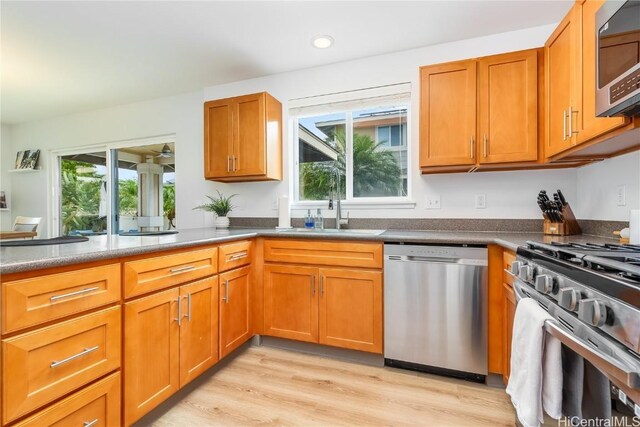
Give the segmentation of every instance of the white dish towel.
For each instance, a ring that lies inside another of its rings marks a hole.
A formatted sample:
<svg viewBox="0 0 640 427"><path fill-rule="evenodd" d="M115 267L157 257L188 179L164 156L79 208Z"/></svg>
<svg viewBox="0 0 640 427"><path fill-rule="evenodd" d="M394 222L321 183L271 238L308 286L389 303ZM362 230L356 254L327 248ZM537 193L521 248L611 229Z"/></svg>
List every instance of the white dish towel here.
<svg viewBox="0 0 640 427"><path fill-rule="evenodd" d="M562 416L562 369L561 342L544 331L544 322L553 318L531 298L524 298L518 302L515 315L512 340L510 376L506 392L510 395L519 420L524 427L538 427L544 421L544 410L553 418L558 419Z"/></svg>

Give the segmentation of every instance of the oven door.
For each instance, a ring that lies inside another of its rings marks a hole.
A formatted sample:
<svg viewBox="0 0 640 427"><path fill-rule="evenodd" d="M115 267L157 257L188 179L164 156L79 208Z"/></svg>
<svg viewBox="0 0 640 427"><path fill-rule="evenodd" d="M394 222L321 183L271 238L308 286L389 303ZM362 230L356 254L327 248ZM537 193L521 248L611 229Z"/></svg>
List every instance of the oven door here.
<svg viewBox="0 0 640 427"><path fill-rule="evenodd" d="M529 297L534 299L555 319L545 322L545 328L548 333L555 337L563 344L587 360L609 378L623 393L625 397L640 405L640 358L633 354L625 347L620 345L610 338L587 325L543 295L534 290L531 286L514 276L514 291L516 298L516 304L523 298Z"/></svg>
<svg viewBox="0 0 640 427"><path fill-rule="evenodd" d="M630 116L640 113L640 2L633 0L607 0L596 13L596 69L597 73L596 82L596 112L598 116Z"/></svg>

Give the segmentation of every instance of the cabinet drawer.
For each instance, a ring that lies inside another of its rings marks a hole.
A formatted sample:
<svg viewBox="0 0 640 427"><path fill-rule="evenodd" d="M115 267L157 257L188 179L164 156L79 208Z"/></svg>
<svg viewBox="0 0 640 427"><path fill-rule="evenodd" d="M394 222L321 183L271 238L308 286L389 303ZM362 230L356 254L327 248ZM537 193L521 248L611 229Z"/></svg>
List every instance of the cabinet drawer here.
<svg viewBox="0 0 640 427"><path fill-rule="evenodd" d="M209 248L209 249L188 251L171 255L161 256L124 263L124 277L125 283L124 290L125 298L146 293L212 275L217 273L217 248Z"/></svg>
<svg viewBox="0 0 640 427"><path fill-rule="evenodd" d="M36 427L47 426L54 427L77 426L107 427L120 425L120 373L114 373L108 377L72 395L17 424L13 427Z"/></svg>
<svg viewBox="0 0 640 427"><path fill-rule="evenodd" d="M503 250L503 269L510 270L511 265L513 261L515 261L516 257L515 253L508 250ZM513 286L513 277L510 275L503 271L503 282Z"/></svg>
<svg viewBox="0 0 640 427"><path fill-rule="evenodd" d="M15 331L30 326L39 324L120 300L120 264L111 264L103 266L76 270L58 274L46 275L17 281L7 282L2 285L3 303L2 317L3 333Z"/></svg>
<svg viewBox="0 0 640 427"><path fill-rule="evenodd" d="M242 266L250 264L252 259L252 248L253 246L251 241L243 241L222 245L219 248L219 271L221 272L233 269Z"/></svg>
<svg viewBox="0 0 640 427"><path fill-rule="evenodd" d="M2 344L2 357L3 377L2 381L3 413L3 422L7 423L118 368L120 364L121 330L121 315L120 306L108 309L4 340Z"/></svg>
<svg viewBox="0 0 640 427"><path fill-rule="evenodd" d="M270 262L340 266L370 268L382 268L382 244L370 242L366 243L354 242L320 241L312 240L272 240L264 240L264 255L265 261Z"/></svg>

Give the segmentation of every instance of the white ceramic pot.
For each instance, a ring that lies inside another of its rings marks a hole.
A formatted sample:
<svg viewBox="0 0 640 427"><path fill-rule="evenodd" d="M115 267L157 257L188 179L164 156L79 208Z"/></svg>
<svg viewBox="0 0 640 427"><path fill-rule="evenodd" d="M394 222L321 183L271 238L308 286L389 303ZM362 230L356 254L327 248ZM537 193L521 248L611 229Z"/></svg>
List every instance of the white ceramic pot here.
<svg viewBox="0 0 640 427"><path fill-rule="evenodd" d="M215 227L218 228L228 228L230 223L229 218L227 217L219 217L219 216L215 218Z"/></svg>

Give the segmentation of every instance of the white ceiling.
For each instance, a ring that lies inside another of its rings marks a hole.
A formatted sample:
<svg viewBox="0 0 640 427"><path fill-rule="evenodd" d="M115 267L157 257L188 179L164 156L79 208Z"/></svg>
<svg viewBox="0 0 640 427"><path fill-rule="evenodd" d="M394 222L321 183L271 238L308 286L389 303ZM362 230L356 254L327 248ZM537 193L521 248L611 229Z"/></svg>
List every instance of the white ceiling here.
<svg viewBox="0 0 640 427"><path fill-rule="evenodd" d="M233 1L181 1L165 2L143 1L71 2L51 1L35 2L2 0L1 7L1 118L3 123L17 123L102 108L182 93L218 84L445 42L557 22L571 6L572 1L267 1L255 2ZM311 37L319 34L330 34L335 40L335 46L325 51L311 47Z"/></svg>

